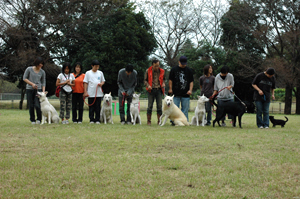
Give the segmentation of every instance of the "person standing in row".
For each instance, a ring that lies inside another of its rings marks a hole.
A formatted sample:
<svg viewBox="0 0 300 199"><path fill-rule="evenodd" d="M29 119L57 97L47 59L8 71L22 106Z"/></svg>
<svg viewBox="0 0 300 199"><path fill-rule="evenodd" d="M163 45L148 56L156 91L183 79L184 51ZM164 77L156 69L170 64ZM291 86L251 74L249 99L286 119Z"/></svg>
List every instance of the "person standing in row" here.
<svg viewBox="0 0 300 199"><path fill-rule="evenodd" d="M213 70L211 65L209 64L205 66L204 65L203 73L204 71L204 75L203 75L199 78L201 93L200 92L201 97L203 95L207 97L207 98L211 97L214 91L214 86L215 78L213 75ZM207 115L206 119L207 121L206 125L211 125L212 113L211 107L212 107L211 103L209 102L205 102L205 107Z"/></svg>
<svg viewBox="0 0 300 199"><path fill-rule="evenodd" d="M84 104L83 97L84 89L83 82L85 75L86 74L82 73L82 67L81 63L78 62L75 64L73 76L75 77L75 86L73 86L72 101L72 119L73 123L76 123L81 124L83 120L83 110ZM77 113L78 110L78 115Z"/></svg>
<svg viewBox="0 0 300 199"><path fill-rule="evenodd" d="M164 95L165 89L165 82L164 84L165 78L165 72L164 70L160 68L160 62L157 60L153 60L151 65L146 71L144 77L144 83L148 92L148 98L147 119L147 125L151 125L151 119L152 111L154 100L156 100L157 110L157 120L158 120L157 124L159 124L159 120L161 115L162 115L162 96Z"/></svg>
<svg viewBox="0 0 300 199"><path fill-rule="evenodd" d="M130 107L130 105L132 101L132 97L135 90L135 88L137 84L137 74L136 70L133 69L133 65L129 64L124 68L120 70L119 70L117 83L119 88L118 90L119 104L119 108L121 124L124 125L125 123L125 112L124 110L125 100L127 100L127 124L131 124Z"/></svg>
<svg viewBox="0 0 300 199"><path fill-rule="evenodd" d="M105 80L104 75L102 71L99 71L100 63L98 60L93 60L91 65L92 69L86 72L86 74L83 81L84 83L84 98L88 97L89 110L89 114L90 124L100 124L100 117L101 105L102 97L104 96L102 88L103 84L104 86Z"/></svg>
<svg viewBox="0 0 300 199"><path fill-rule="evenodd" d="M180 107L180 102L181 104L181 110L184 114L188 121L188 114L190 103L190 96L192 93L194 79L193 75L193 71L188 67L187 66L187 57L183 56L181 56L179 60L179 65L172 68L170 72L169 79L169 94L174 94L174 102L177 107Z"/></svg>
<svg viewBox="0 0 300 199"><path fill-rule="evenodd" d="M26 88L27 102L29 108L30 120L32 124L40 124L40 122L42 118L40 104L39 99L37 96L37 91L40 91L45 92L46 82L46 76L45 72L42 68L44 64L44 62L43 58L39 57L37 57L34 62L34 66L31 66L26 69L24 74L23 76L23 80L26 84ZM36 111L37 119L35 119L35 117L34 108Z"/></svg>
<svg viewBox="0 0 300 199"><path fill-rule="evenodd" d="M275 69L273 68L269 68L264 72L260 72L262 73L257 74L252 83L253 88L255 89L253 97L257 108L256 119L257 127L262 129L263 128L269 128L269 109L271 96L272 94L272 99L275 100L274 89L275 91L275 76L274 78L275 73Z"/></svg>
<svg viewBox="0 0 300 199"><path fill-rule="evenodd" d="M62 69L62 73L59 74L56 82L56 86L60 86L62 87L59 94L60 106L60 117L62 120L62 124L69 124L70 113L72 105L72 86L76 85L74 83L75 78L71 72L71 65L69 62L65 62L67 63L64 63ZM66 110L66 114L65 116L65 112Z"/></svg>
<svg viewBox="0 0 300 199"><path fill-rule="evenodd" d="M232 92L232 88L234 87L234 78L232 74L230 72L229 74L229 69L227 66L223 66L221 69L220 73L216 76L214 86L214 91L213 95L219 94L217 96L217 101L218 105L222 106L226 106L226 102L230 102L229 101L233 102L234 100L234 96ZM225 115L222 119L222 126L226 126L225 119ZM233 116L229 114L228 115L228 119L233 119Z"/></svg>

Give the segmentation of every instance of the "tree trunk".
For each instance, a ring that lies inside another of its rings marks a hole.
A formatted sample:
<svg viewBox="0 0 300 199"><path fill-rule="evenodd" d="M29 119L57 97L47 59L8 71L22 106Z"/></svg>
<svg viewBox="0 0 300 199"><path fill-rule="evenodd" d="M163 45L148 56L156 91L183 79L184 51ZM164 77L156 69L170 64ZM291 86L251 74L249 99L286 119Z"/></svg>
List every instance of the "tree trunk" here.
<svg viewBox="0 0 300 199"><path fill-rule="evenodd" d="M27 89L23 88L21 90L21 99L19 104L19 108L21 111L23 107L23 103L25 95L26 90Z"/></svg>
<svg viewBox="0 0 300 199"><path fill-rule="evenodd" d="M292 94L293 88L290 84L286 84L285 93L285 105L284 114L291 114L292 98Z"/></svg>
<svg viewBox="0 0 300 199"><path fill-rule="evenodd" d="M300 114L300 87L299 85L296 89L295 93L296 99L296 112L294 113L299 114Z"/></svg>

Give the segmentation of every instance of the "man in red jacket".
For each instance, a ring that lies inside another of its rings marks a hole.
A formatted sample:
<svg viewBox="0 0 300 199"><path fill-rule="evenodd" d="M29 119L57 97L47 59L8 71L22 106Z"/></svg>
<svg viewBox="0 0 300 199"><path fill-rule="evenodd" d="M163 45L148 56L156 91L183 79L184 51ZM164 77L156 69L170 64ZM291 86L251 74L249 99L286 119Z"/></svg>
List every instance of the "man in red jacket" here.
<svg viewBox="0 0 300 199"><path fill-rule="evenodd" d="M160 68L160 63L157 59L152 61L152 66L149 67L146 71L144 77L144 83L148 92L148 98L147 119L147 125L151 125L151 119L152 111L154 100L156 100L157 110L157 117L158 121L157 124L159 124L159 119L162 114L162 96L164 95L165 89L165 81L164 83L165 77L165 72L164 70Z"/></svg>

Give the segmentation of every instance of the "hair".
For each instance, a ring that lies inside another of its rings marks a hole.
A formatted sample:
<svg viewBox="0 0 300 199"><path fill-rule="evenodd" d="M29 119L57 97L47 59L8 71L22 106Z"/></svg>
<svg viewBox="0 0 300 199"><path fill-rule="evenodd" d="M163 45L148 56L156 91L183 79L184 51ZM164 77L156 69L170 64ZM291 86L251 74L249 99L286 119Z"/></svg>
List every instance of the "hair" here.
<svg viewBox="0 0 300 199"><path fill-rule="evenodd" d="M266 72L268 75L274 75L275 73L275 69L270 67L270 68L267 69Z"/></svg>
<svg viewBox="0 0 300 199"><path fill-rule="evenodd" d="M211 64L208 64L204 66L203 71L204 75L208 75L209 71L209 69L211 66Z"/></svg>
<svg viewBox="0 0 300 199"><path fill-rule="evenodd" d="M160 61L156 59L155 58L152 62L152 65L157 63L158 62Z"/></svg>
<svg viewBox="0 0 300 199"><path fill-rule="evenodd" d="M79 66L80 68L80 73L82 73L82 64L80 62L76 62L73 69L75 73L77 71L75 70L76 66Z"/></svg>
<svg viewBox="0 0 300 199"><path fill-rule="evenodd" d="M44 66L44 61L42 57L37 57L34 61L34 65L37 66L40 64L43 64Z"/></svg>
<svg viewBox="0 0 300 199"><path fill-rule="evenodd" d="M221 68L220 72L223 74L225 74L229 72L229 67L225 65Z"/></svg>
<svg viewBox="0 0 300 199"><path fill-rule="evenodd" d="M133 65L129 64L128 64L125 69L127 72L133 72Z"/></svg>
<svg viewBox="0 0 300 199"><path fill-rule="evenodd" d="M63 65L62 69L62 73L64 73L67 66L69 69L69 73L71 73L71 66L70 62L65 62Z"/></svg>
<svg viewBox="0 0 300 199"><path fill-rule="evenodd" d="M97 60L93 60L91 64L92 66L96 65L100 65L100 62Z"/></svg>

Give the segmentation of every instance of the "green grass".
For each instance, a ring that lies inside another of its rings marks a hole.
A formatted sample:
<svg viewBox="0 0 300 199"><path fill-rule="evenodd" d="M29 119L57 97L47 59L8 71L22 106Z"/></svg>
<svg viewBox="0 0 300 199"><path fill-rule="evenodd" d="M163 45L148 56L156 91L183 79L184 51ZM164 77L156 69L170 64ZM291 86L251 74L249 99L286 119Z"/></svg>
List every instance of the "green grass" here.
<svg viewBox="0 0 300 199"><path fill-rule="evenodd" d="M255 125L255 114L245 114L243 118L243 129L228 127L175 127L168 125L161 127L155 125L147 126L145 112L141 113L143 125L120 125L118 116L114 116L115 125L108 124L92 125L88 124L88 112L84 111L84 121L82 125L74 124L64 125L60 124L30 125L28 111L10 110L0 110L0 198L295 198L300 197L299 183L300 179L300 143L299 116L291 115L288 122L284 128L279 127L267 129L258 129ZM153 124L157 120L153 115ZM284 118L281 114L275 118Z"/></svg>

